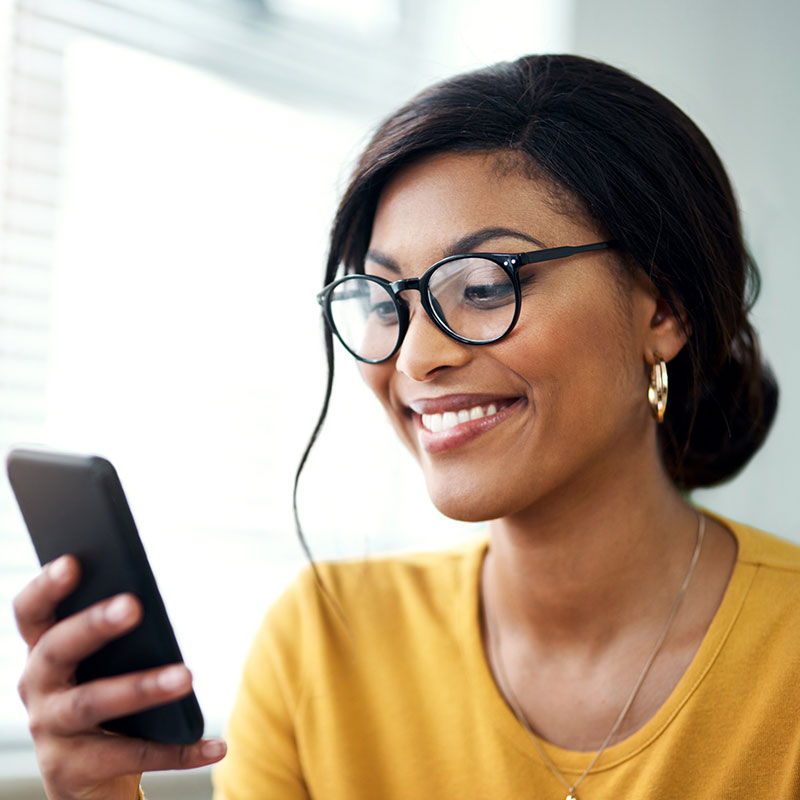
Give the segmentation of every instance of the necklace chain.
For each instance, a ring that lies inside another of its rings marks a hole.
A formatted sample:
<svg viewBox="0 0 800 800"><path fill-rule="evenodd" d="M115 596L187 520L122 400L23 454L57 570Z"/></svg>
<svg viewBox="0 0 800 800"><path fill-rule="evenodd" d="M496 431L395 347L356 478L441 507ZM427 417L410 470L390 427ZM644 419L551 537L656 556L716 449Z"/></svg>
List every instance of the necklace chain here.
<svg viewBox="0 0 800 800"><path fill-rule="evenodd" d="M574 793L578 786L588 775L619 729L634 701L667 636L690 582L701 552L705 530L705 516L698 512L698 526L695 549L688 570L678 591L666 622L654 647L645 663L632 691L597 753L577 780L571 783L564 777L545 750L526 716L506 674L499 647L498 636L498 628L494 617L487 613L489 648L494 657L500 688L515 716L528 733L545 763L553 773L567 789L568 793L565 800L577 800Z"/></svg>

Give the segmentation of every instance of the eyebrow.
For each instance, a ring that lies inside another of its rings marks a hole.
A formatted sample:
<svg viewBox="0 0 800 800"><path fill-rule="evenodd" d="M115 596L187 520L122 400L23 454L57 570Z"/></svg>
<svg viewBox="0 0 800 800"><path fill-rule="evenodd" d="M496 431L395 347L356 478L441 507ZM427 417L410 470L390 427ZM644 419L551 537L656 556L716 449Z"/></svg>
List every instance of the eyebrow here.
<svg viewBox="0 0 800 800"><path fill-rule="evenodd" d="M489 227L468 234L451 243L445 252L445 256L467 254L475 252L477 247L492 239L503 237L512 237L524 240L542 249L546 247L544 243L532 236L515 229L500 227ZM400 274L401 270L396 260L378 249L369 249L365 255L365 260L371 260L391 271Z"/></svg>
<svg viewBox="0 0 800 800"><path fill-rule="evenodd" d="M452 243L448 250L448 255L452 255L472 252L486 241L496 238L505 237L512 237L522 239L531 243L540 248L545 248L546 246L543 242L530 235L518 230L504 227L489 227L466 235Z"/></svg>
<svg viewBox="0 0 800 800"><path fill-rule="evenodd" d="M365 261L370 260L379 264L389 270L395 273L400 274L401 271L396 261L392 258L381 251L374 249L369 249L365 255Z"/></svg>

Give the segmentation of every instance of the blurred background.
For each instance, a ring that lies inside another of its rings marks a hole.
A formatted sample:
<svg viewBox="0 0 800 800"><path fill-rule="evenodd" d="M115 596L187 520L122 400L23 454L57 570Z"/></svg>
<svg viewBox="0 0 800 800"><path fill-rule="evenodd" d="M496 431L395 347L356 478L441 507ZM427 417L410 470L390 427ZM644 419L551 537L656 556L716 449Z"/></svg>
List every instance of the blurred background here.
<svg viewBox="0 0 800 800"><path fill-rule="evenodd" d="M222 729L250 637L267 606L303 563L293 532L291 488L295 466L318 413L324 382L321 324L314 296L321 283L327 232L338 194L367 135L380 119L423 85L462 70L532 52L573 52L607 60L636 74L678 103L706 132L728 168L742 207L748 240L763 273L763 291L754 313L765 351L779 378L783 395L776 426L765 448L739 478L696 499L714 510L800 541L796 454L800 435L800 362L793 304L800 291L794 235L800 215L800 102L798 98L800 5L791 0L603 0L100 0L0 0L0 448L31 442L104 455L116 463L213 735ZM304 477L299 504L312 549L317 557L358 556L387 549L440 547L473 531L433 511L409 457L395 441L348 359L340 358L332 413ZM11 598L38 568L6 480L0 482L0 797L35 797L35 767L16 683L26 653L12 626ZM146 782L150 799L207 795L207 774Z"/></svg>

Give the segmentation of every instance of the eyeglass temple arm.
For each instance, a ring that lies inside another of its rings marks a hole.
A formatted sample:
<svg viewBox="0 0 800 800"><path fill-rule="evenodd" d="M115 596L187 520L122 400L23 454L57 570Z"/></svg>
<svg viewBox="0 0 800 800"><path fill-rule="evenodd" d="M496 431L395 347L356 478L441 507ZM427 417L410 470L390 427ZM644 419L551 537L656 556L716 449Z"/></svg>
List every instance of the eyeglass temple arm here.
<svg viewBox="0 0 800 800"><path fill-rule="evenodd" d="M615 241L609 241L578 246L565 246L530 252L518 257L518 265L524 265L562 258L574 255L579 253L613 248L615 245Z"/></svg>

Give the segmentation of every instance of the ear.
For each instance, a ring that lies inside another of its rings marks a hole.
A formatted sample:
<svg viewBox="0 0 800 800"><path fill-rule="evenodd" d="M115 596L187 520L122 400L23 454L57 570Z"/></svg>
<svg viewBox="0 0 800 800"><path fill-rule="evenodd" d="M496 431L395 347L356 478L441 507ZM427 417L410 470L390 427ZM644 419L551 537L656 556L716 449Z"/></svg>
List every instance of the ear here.
<svg viewBox="0 0 800 800"><path fill-rule="evenodd" d="M654 307L650 318L649 327L645 337L645 361L649 364L655 363L655 352L667 362L675 357L686 343L690 327L684 315L678 315L663 297L657 295L654 299Z"/></svg>

